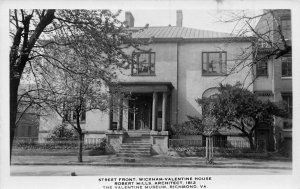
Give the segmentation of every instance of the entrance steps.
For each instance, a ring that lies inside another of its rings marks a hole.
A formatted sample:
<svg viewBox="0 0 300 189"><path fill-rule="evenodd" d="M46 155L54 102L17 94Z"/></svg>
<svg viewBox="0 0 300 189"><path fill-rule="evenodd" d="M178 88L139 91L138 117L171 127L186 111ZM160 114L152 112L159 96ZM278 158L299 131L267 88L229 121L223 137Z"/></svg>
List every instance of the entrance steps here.
<svg viewBox="0 0 300 189"><path fill-rule="evenodd" d="M148 135L145 133L142 134L142 132L138 134L136 133L128 133L128 135L124 140L117 155L119 156L126 157L140 157L151 156L151 145L149 133L148 131Z"/></svg>

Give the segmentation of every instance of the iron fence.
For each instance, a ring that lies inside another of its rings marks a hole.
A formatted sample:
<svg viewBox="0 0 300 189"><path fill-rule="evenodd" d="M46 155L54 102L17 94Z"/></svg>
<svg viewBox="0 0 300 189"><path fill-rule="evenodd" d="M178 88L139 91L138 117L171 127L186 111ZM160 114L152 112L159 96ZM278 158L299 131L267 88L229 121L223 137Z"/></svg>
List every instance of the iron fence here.
<svg viewBox="0 0 300 189"><path fill-rule="evenodd" d="M250 149L250 143L246 140L233 140L221 139L217 137L215 138L213 138L213 146L216 148L218 148L223 149L221 148L230 149ZM182 146L191 147L205 147L206 145L206 140L204 137L201 139L169 139L169 146L172 147L184 147ZM267 151L267 141L265 140L257 140L255 143L255 149L258 151L263 151L263 152Z"/></svg>
<svg viewBox="0 0 300 189"><path fill-rule="evenodd" d="M187 139L169 139L169 146L190 146L205 147L205 142L204 144L202 140L198 140L192 139L193 140Z"/></svg>
<svg viewBox="0 0 300 189"><path fill-rule="evenodd" d="M223 148L250 148L250 145L248 141L242 140L221 140L217 138L214 138L213 141L213 145L214 147ZM169 139L169 146L173 147L174 146L191 146L204 147L206 146L206 142L205 138L200 140L181 139Z"/></svg>
<svg viewBox="0 0 300 189"><path fill-rule="evenodd" d="M68 140L63 138L59 140L38 140L38 138L36 137L17 137L19 138L15 138L14 141L13 145L16 149L16 147L25 148L39 148L37 147L46 148L75 148L77 147L79 142L76 138L76 140ZM86 149L97 147L100 147L106 141L102 138L85 138L83 141L83 147Z"/></svg>

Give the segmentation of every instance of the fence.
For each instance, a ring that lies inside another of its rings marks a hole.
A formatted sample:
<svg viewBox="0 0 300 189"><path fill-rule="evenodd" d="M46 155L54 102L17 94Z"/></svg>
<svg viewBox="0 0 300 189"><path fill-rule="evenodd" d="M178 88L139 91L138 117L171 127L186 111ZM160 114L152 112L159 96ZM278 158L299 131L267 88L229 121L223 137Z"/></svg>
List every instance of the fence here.
<svg viewBox="0 0 300 189"><path fill-rule="evenodd" d="M213 140L213 145L214 147L225 148L250 148L250 146L249 142L242 140L222 140L215 138ZM170 147L179 146L191 146L204 147L206 146L206 142L205 138L201 140L179 139L169 139L169 145Z"/></svg>
<svg viewBox="0 0 300 189"><path fill-rule="evenodd" d="M224 139L226 140L217 137L215 138L214 136L213 141L213 146L216 148L238 149L250 149L250 144L248 141L244 140L230 140ZM169 146L172 147L186 146L201 147L205 147L206 145L206 140L204 136L203 139L199 140L200 139L169 139ZM267 149L267 141L265 140L257 140L255 144L255 147L257 151L266 151Z"/></svg>
<svg viewBox="0 0 300 189"><path fill-rule="evenodd" d="M38 141L38 138L32 137L17 137L19 138L15 138L14 141L13 145L14 147L29 148L40 148L38 147L45 148L43 147L50 148L77 148L78 144L78 140L68 140L64 139L56 140L50 140ZM85 138L83 142L83 147L86 149L97 147L99 147L103 144L104 140L103 138Z"/></svg>

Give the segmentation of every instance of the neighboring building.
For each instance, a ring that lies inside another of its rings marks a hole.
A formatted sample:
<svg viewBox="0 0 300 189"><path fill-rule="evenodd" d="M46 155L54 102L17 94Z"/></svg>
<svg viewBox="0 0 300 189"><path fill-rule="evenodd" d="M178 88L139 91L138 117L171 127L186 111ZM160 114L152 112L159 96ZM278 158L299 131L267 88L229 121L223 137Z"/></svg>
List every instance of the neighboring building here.
<svg viewBox="0 0 300 189"><path fill-rule="evenodd" d="M268 144L270 151L276 145L277 149L281 148L285 149L287 153L291 155L292 146L292 108L293 104L292 85L292 54L290 53L276 59L273 55L270 59L258 62L256 69L256 79L253 86L253 91L263 99L267 99L273 102L277 102L282 101L286 102L289 108L289 113L290 115L288 119L284 119L276 118L274 122L275 127L271 128L267 126L258 130L256 137L259 138L268 139ZM261 42L261 45L257 55L258 59L270 53L271 49L271 45L266 42L267 41L280 45L280 37L278 33L277 21L281 26L282 33L287 43L291 45L291 14L290 10L273 10L275 18L270 14L264 15L259 21L255 29L261 33L265 33L269 31L268 40Z"/></svg>
<svg viewBox="0 0 300 189"><path fill-rule="evenodd" d="M40 117L39 116L34 108L30 106L30 102L24 103L21 102L23 101L19 101L17 119L17 121L15 133L15 137L17 140L28 141L37 140L38 138ZM19 90L18 94L20 99L27 91L34 89L34 86L31 84L22 84L19 86ZM25 112L25 113L22 112L26 111Z"/></svg>
<svg viewBox="0 0 300 189"><path fill-rule="evenodd" d="M135 31L132 37L146 40L151 39L152 43L147 46L143 47L145 51L137 52L138 51L127 52L133 55L134 63L130 69L124 71L119 76L119 82L130 98L116 97L111 98L112 104L119 104L119 108L111 110L109 114L98 111L93 111L87 112L81 124L85 133L85 141L94 138L98 138L107 137L108 142L114 147L115 151L119 151L122 144L130 136L142 137L147 138L153 153L166 153L168 148L169 130L171 125L182 123L187 120L187 115L196 116L201 116L201 107L196 103L195 99L209 96L216 93L216 88L221 83L225 83L234 84L239 81L244 83L252 92L251 77L246 77L250 69L246 68L237 73L228 74L239 60L238 56L242 51L251 45L247 38L236 38L229 34L183 27L182 25L183 19L182 11L177 11L177 26L148 27L143 29L134 26L134 19L131 13L127 11L125 17L130 30ZM58 119L54 116L53 118L45 117L41 117L40 126L39 138L42 139L46 137L48 132L56 125L61 124L62 119ZM230 141L237 137L241 136L236 131L222 132L226 139ZM246 64L252 61L252 56L244 63Z"/></svg>

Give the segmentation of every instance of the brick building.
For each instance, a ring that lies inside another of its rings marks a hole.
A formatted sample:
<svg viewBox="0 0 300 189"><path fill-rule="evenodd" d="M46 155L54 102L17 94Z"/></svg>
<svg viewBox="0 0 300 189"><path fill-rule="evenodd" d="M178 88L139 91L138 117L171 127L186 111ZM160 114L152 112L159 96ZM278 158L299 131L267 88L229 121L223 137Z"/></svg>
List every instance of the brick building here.
<svg viewBox="0 0 300 189"><path fill-rule="evenodd" d="M275 148L275 144L277 149L284 149L287 153L291 155L292 146L292 110L293 104L292 81L292 54L291 52L281 57L272 56L270 59L261 61L257 64L256 71L256 79L254 83L253 90L257 94L263 99L267 99L273 102L278 102L283 101L287 103L289 110L289 118L285 119L275 118L274 124L274 128L266 127L257 131L257 138L267 138L271 148ZM260 19L255 29L258 32L263 34L270 31L268 35L263 35L265 39L260 40L260 47L258 53L258 57L263 57L269 54L272 50L272 45L276 45L280 47L283 45L281 38L281 34L283 34L284 38L288 45L292 45L291 26L291 14L290 10L285 10L273 10L273 14L266 14ZM278 25L280 25L281 32L279 33Z"/></svg>

